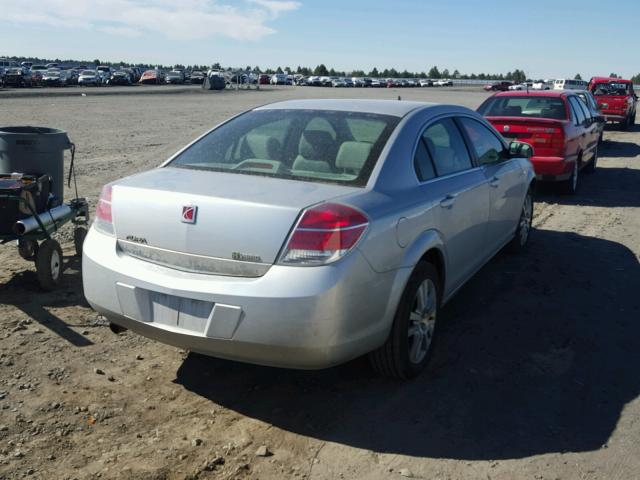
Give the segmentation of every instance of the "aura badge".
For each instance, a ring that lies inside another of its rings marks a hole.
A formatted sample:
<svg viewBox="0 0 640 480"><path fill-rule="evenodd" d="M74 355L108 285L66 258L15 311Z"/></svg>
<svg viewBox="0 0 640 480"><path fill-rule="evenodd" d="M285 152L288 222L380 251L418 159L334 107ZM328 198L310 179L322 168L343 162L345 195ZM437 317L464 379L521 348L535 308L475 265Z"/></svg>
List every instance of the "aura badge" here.
<svg viewBox="0 0 640 480"><path fill-rule="evenodd" d="M194 224L196 223L198 207L193 205L182 206L182 223Z"/></svg>

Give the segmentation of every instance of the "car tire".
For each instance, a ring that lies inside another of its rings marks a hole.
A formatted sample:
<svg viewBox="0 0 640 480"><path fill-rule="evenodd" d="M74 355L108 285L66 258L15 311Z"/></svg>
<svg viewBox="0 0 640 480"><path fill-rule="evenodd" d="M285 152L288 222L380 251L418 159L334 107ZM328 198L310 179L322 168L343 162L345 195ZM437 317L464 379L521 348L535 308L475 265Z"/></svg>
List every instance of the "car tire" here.
<svg viewBox="0 0 640 480"><path fill-rule="evenodd" d="M404 379L414 378L422 372L430 359L436 331L436 322L442 295L440 278L437 270L431 263L423 261L418 264L411 275L400 300L388 338L382 346L368 355L371 365L376 372L383 376Z"/></svg>
<svg viewBox="0 0 640 480"><path fill-rule="evenodd" d="M59 285L63 269L63 259L61 247L58 242L52 239L47 239L40 246L37 253L35 263L38 282L43 290L51 291Z"/></svg>
<svg viewBox="0 0 640 480"><path fill-rule="evenodd" d="M521 253L526 247L529 241L531 235L533 215L534 206L532 189L529 187L524 199L523 204L514 237L508 245L508 250L513 253Z"/></svg>
<svg viewBox="0 0 640 480"><path fill-rule="evenodd" d="M620 123L620 129L624 131L625 131L629 130L631 123L631 121L630 117L626 117L624 121Z"/></svg>
<svg viewBox="0 0 640 480"><path fill-rule="evenodd" d="M570 178L562 182L562 189L565 194L574 194L577 192L579 179L580 165L579 167L580 160L576 160L578 161L574 162L573 169Z"/></svg>
<svg viewBox="0 0 640 480"><path fill-rule="evenodd" d="M598 148L596 145L596 147L593 158L592 159L584 168L584 172L588 174L592 174L595 173L597 165L598 157Z"/></svg>

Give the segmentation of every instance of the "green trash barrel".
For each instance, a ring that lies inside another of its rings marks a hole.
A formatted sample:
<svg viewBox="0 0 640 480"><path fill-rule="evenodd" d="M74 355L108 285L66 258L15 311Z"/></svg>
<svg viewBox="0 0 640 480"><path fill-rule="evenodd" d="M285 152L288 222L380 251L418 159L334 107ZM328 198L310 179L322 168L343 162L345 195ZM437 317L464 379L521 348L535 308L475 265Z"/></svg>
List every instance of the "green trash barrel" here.
<svg viewBox="0 0 640 480"><path fill-rule="evenodd" d="M0 173L5 174L16 173L44 175L49 174L52 179L52 192L61 203L64 199L64 151L71 148L71 143L66 132L61 130L49 128L24 126L17 127L0 127Z"/></svg>

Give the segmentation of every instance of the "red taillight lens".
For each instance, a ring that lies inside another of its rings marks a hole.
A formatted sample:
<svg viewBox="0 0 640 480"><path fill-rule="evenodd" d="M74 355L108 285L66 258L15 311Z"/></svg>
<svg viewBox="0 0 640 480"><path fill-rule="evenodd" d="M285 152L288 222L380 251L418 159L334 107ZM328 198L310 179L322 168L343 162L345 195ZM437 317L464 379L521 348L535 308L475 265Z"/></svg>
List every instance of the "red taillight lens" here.
<svg viewBox="0 0 640 480"><path fill-rule="evenodd" d="M95 224L96 228L104 233L110 234L114 233L113 227L112 210L112 185L110 184L104 186L99 197L96 209L96 220Z"/></svg>
<svg viewBox="0 0 640 480"><path fill-rule="evenodd" d="M534 149L536 155L543 156L561 155L564 150L565 137L563 129L559 127L546 128L538 127L528 128L528 131L531 135L529 142Z"/></svg>
<svg viewBox="0 0 640 480"><path fill-rule="evenodd" d="M351 250L362 236L369 223L367 217L362 213L350 207L339 204L322 204L305 211L289 239L281 258L280 263L302 265L318 265L330 263L341 258Z"/></svg>
<svg viewBox="0 0 640 480"><path fill-rule="evenodd" d="M96 217L107 222L112 223L111 199L112 201L112 187L109 183L109 185L104 186L99 197L96 212Z"/></svg>

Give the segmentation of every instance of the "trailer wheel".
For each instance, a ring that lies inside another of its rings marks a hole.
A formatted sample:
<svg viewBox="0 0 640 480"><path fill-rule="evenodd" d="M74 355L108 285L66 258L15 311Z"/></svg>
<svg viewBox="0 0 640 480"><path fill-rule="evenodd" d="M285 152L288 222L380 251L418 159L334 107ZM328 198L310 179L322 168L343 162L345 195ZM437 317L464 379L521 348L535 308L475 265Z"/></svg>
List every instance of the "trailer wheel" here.
<svg viewBox="0 0 640 480"><path fill-rule="evenodd" d="M49 291L54 289L59 285L62 274L63 264L62 250L58 242L52 239L48 239L41 244L38 250L35 261L37 277L41 288Z"/></svg>
<svg viewBox="0 0 640 480"><path fill-rule="evenodd" d="M82 249L85 238L87 234L87 229L84 227L77 227L74 231L74 245L77 256L82 257Z"/></svg>
<svg viewBox="0 0 640 480"><path fill-rule="evenodd" d="M18 239L18 252L21 257L26 260L35 260L38 250L38 245L37 241L33 240L25 239Z"/></svg>

